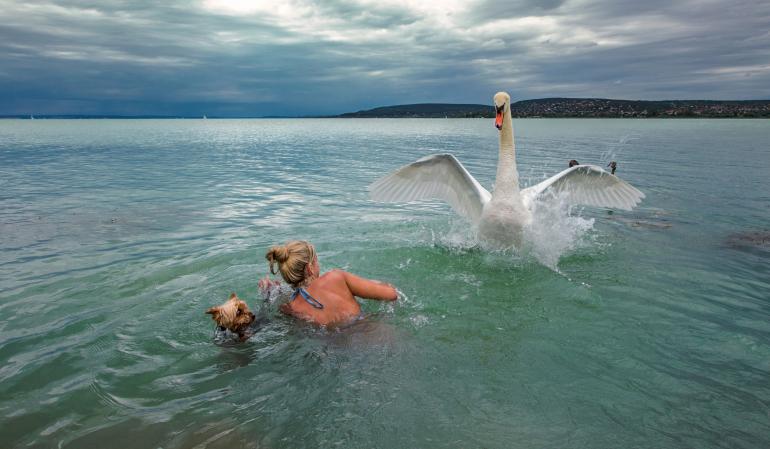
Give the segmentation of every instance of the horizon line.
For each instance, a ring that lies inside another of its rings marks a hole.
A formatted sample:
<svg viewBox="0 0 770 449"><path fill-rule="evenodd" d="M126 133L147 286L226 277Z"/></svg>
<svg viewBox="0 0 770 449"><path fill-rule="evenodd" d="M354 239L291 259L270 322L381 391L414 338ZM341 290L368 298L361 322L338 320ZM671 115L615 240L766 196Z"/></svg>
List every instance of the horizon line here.
<svg viewBox="0 0 770 449"><path fill-rule="evenodd" d="M421 103L396 104L381 106L375 106L370 108L333 114L278 115L269 114L265 115L216 115L210 117L206 114L186 115L172 114L168 115L154 114L133 114L129 115L105 113L99 114L68 113L54 114L45 113L41 114L28 113L0 114L0 119L53 119L57 118L82 119L197 119L201 120L210 119L267 119L276 118L280 119L301 118L340 118L341 116L388 108L431 105L477 107L490 107L492 105L471 103L446 103L425 102ZM511 103L512 105L523 102L551 100L600 100L630 102L664 103L669 102L703 102L728 103L770 102L770 99L732 100L679 99L659 100L633 100L596 97L543 97L516 101Z"/></svg>

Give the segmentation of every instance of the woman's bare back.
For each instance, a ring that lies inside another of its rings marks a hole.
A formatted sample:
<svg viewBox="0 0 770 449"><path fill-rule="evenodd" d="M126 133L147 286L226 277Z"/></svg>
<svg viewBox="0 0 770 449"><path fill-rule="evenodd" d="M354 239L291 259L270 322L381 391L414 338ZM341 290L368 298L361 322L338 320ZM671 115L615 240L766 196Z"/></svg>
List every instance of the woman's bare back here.
<svg viewBox="0 0 770 449"><path fill-rule="evenodd" d="M280 310L286 314L324 326L348 323L360 315L362 309L354 297L392 301L397 299L397 293L394 287L376 281L365 279L341 270L333 270L313 280L309 286L304 289L311 299L307 299L298 292L291 301L281 306ZM323 308L319 308L314 301L318 302Z"/></svg>

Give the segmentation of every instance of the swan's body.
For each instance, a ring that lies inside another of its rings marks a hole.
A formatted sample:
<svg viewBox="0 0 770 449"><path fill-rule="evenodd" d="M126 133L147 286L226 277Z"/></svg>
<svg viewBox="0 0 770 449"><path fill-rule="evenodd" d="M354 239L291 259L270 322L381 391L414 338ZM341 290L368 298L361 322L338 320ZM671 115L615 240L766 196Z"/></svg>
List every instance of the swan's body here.
<svg viewBox="0 0 770 449"><path fill-rule="evenodd" d="M480 239L499 247L520 247L524 228L532 224L532 205L538 198L553 198L557 194L564 194L570 203L630 210L644 198L644 194L618 177L592 165L575 165L534 186L520 190L516 163L509 95L501 92L494 97L497 114L495 125L500 129L499 156L494 192L490 193L479 184L452 154L441 154L424 157L376 181L369 187L371 198L378 201L395 202L406 202L420 199L437 198L447 201L456 212L470 220L477 227Z"/></svg>

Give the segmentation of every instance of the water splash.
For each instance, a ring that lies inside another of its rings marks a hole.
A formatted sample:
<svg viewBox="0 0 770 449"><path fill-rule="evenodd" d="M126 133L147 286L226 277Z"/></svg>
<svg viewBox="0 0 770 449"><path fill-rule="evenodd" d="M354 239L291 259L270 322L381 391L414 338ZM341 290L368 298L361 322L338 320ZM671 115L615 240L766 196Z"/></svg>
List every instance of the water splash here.
<svg viewBox="0 0 770 449"><path fill-rule="evenodd" d="M562 255L577 248L586 243L585 237L593 227L594 219L588 219L581 216L578 209L570 204L566 195L547 197L535 201L532 206L533 218L531 224L524 229L524 250L536 258L539 262L555 271L558 271L558 262Z"/></svg>
<svg viewBox="0 0 770 449"><path fill-rule="evenodd" d="M490 246L478 238L476 230L465 221L451 220L449 230L442 232L430 229L431 243L460 254L480 248L489 252L504 254L510 257L512 261L525 262L533 258L538 262L553 270L558 272L558 262L563 255L590 243L589 236L594 224L594 219L581 217L581 209L571 206L566 194L543 197L532 204L532 223L524 228L522 247L502 249Z"/></svg>
<svg viewBox="0 0 770 449"><path fill-rule="evenodd" d="M640 135L634 133L621 136L616 144L609 145L605 150L603 150L599 158L600 165L604 166L611 161L618 160L620 159L626 148L628 148L632 141L640 139Z"/></svg>

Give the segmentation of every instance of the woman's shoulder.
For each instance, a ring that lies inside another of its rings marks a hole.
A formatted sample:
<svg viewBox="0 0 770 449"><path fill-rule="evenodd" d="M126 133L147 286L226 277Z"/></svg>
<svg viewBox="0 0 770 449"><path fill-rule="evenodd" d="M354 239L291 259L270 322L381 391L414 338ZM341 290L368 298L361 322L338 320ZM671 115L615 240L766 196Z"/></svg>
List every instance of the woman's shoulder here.
<svg viewBox="0 0 770 449"><path fill-rule="evenodd" d="M339 269L333 269L323 274L321 277L322 278L332 281L345 280L346 276L347 276L347 272L344 271Z"/></svg>
<svg viewBox="0 0 770 449"><path fill-rule="evenodd" d="M318 280L318 286L324 289L329 289L340 292L345 291L350 291L349 282L350 278L352 275L345 271L338 269L334 269L323 274Z"/></svg>

